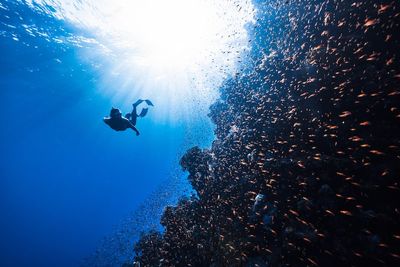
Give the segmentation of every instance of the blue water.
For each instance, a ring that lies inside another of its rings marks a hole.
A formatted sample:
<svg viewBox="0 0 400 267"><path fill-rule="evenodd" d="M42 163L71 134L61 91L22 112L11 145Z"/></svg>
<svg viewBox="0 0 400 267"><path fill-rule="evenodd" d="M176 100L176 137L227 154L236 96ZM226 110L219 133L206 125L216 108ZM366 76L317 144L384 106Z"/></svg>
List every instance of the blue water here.
<svg viewBox="0 0 400 267"><path fill-rule="evenodd" d="M0 122L1 126L0 139L0 266L77 266L94 251L103 237L112 233L115 226L135 209L166 180L177 165L179 157L184 151L187 125L159 123L151 118L157 113L157 104L137 126L142 134L138 138L130 131L116 133L102 123L102 117L108 115L111 106L120 105L99 91L99 72L83 61L79 54L79 49L72 44L47 41L45 37L29 36L21 25L28 22L41 26L66 36L74 33L74 29L70 29L60 21L44 17L24 6L13 2L1 1L0 16ZM208 143L212 138L210 129L199 135Z"/></svg>

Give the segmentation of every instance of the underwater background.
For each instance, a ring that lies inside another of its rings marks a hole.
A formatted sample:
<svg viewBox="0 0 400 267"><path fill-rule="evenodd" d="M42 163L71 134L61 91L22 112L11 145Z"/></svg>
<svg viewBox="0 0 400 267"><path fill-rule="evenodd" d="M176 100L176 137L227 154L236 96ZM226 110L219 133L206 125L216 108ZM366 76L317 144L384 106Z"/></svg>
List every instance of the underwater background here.
<svg viewBox="0 0 400 267"><path fill-rule="evenodd" d="M162 1L155 1L148 7L145 1L121 1L113 3L106 1L0 1L0 45L1 139L0 187L1 235L0 266L68 266L117 264L128 256L133 258L133 240L138 238L140 231L161 228L159 221L163 208L191 190L179 165L179 158L193 145L209 146L213 138L213 125L207 116L209 107L218 90L190 94L195 89L190 80L197 78L205 89L202 77L213 70L204 70L200 75L184 66L178 66L171 72L168 62L161 61L156 67L141 47L149 43L137 45L138 41L147 39L141 33L120 31L106 28L112 21L119 30L124 22L115 21L120 18L129 19L132 14L121 15L106 21L104 12L116 13L115 9L127 7L136 16L135 9L146 12L158 5L163 6ZM155 105L143 119L139 119L137 126L142 135L137 138L133 132L113 132L101 119L108 115L112 106L121 108L123 112L130 112L132 103L140 98L150 98ZM211 68L231 68L225 63L213 62ZM217 74L213 82L220 83L226 74ZM174 8L178 5L186 6L184 1L176 1ZM133 47L121 44L127 40L132 43ZM128 21L126 27L130 28L136 21ZM212 47L215 52L226 47ZM139 21L143 26L149 21ZM201 63L201 68L211 67ZM96 24L92 19L97 16ZM163 72L169 72L165 78Z"/></svg>
<svg viewBox="0 0 400 267"><path fill-rule="evenodd" d="M399 37L400 7L397 1L290 0L286 1L132 1L4 1L0 1L0 63L1 121L0 205L1 217L0 266L382 266L400 265L399 112ZM116 133L101 122L113 106L127 112L138 98L150 98L154 104L147 116L138 120L139 138L130 131ZM165 34L170 28L182 31Z"/></svg>

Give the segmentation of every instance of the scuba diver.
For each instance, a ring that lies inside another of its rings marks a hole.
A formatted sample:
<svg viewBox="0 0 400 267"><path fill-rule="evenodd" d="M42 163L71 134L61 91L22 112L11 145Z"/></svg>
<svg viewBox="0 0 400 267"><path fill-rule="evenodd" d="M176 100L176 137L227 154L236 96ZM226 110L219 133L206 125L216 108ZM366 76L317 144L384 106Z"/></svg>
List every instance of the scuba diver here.
<svg viewBox="0 0 400 267"><path fill-rule="evenodd" d="M137 115L137 106L143 102L144 101L149 106L153 106L152 102L149 100L142 100L140 99L133 104L132 103L133 108L132 112L127 114L123 117L120 110L114 107L111 109L109 117L105 117L104 116L103 121L113 129L116 131L123 131L129 128L136 132L137 137L140 134L136 127L135 128L136 122L138 117L143 117L147 114L148 110L148 108L143 108L139 115L138 113Z"/></svg>

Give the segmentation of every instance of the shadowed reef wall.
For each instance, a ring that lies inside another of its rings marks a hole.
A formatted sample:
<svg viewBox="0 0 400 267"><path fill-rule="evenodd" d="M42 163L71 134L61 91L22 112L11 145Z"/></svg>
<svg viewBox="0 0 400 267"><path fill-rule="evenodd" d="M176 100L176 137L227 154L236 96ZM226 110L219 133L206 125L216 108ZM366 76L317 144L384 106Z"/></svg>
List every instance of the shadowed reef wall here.
<svg viewBox="0 0 400 267"><path fill-rule="evenodd" d="M197 147L190 149L181 160L182 167L189 172L188 178L197 194L189 198L184 198L174 207L167 207L161 221L166 231L162 234L154 232L144 235L135 246L136 260L144 266L400 266L399 176L400 172L399 145L400 129L399 90L400 80L399 57L399 27L400 7L397 1L384 1L294 0L290 1L254 1L258 10L256 27L250 29L253 49L249 57L249 66L227 81L221 89L221 98L210 107L210 117L215 124L216 139L210 149L202 150Z"/></svg>

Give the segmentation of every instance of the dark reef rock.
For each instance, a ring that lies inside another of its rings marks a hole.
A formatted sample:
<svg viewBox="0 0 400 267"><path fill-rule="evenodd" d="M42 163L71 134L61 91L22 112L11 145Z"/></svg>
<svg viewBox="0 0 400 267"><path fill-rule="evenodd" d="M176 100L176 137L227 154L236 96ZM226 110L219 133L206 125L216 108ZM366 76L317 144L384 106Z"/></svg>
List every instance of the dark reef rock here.
<svg viewBox="0 0 400 267"><path fill-rule="evenodd" d="M211 166L209 165L211 161L211 157L206 151L202 151L199 147L194 147L187 151L185 155L181 159L180 163L183 169L184 170L189 172L189 176L188 178L193 188L198 194L202 195L205 193L206 185L212 177L211 172Z"/></svg>
<svg viewBox="0 0 400 267"><path fill-rule="evenodd" d="M227 81L221 90L221 99L210 108L210 117L216 125L216 138L210 150L190 149L181 161L182 167L189 172L189 179L197 195L180 201L177 206L166 208L162 221L165 230L164 234L150 233L142 237L135 248L137 262L144 266L400 266L400 189L399 185L400 165L400 67L400 37L399 32L400 6L398 1L292 0L288 1L254 1L258 11L257 25L250 31L253 37L252 68Z"/></svg>

